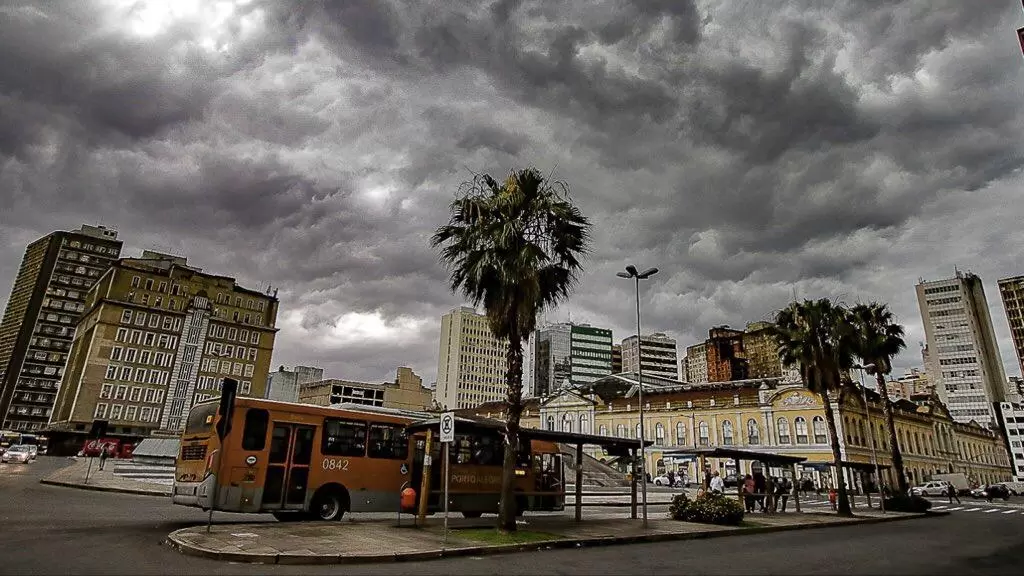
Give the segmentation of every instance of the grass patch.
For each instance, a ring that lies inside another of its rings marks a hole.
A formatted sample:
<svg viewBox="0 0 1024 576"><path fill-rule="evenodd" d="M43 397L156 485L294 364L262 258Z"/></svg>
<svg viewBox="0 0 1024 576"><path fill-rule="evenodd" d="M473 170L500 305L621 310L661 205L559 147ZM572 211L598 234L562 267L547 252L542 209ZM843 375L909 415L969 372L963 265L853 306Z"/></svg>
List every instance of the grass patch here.
<svg viewBox="0 0 1024 576"><path fill-rule="evenodd" d="M519 544L550 540L559 540L564 538L557 535L544 532L521 530L508 534L502 533L494 528L465 528L452 531L454 535L463 539L490 545L509 544Z"/></svg>

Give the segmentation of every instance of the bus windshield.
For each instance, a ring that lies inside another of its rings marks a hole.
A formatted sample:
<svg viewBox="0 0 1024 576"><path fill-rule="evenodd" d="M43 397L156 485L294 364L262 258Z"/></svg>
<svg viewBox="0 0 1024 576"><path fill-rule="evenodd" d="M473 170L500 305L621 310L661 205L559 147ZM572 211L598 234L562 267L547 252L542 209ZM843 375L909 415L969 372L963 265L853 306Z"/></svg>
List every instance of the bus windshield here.
<svg viewBox="0 0 1024 576"><path fill-rule="evenodd" d="M192 409L188 416L184 432L184 436L191 436L208 434L212 431L215 417L220 403L209 403L199 405Z"/></svg>

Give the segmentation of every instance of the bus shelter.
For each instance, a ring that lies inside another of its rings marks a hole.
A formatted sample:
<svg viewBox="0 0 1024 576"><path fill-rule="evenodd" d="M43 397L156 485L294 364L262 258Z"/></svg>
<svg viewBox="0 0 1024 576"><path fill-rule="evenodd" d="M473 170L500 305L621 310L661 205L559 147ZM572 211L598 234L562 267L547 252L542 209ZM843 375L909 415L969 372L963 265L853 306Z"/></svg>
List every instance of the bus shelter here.
<svg viewBox="0 0 1024 576"><path fill-rule="evenodd" d="M699 463L698 469L703 475L700 481L703 489L707 491L706 458L732 459L735 463L737 472L737 495L739 500L743 502L743 484L739 479L740 461L760 462L766 469L771 467L786 468L790 469L795 483L798 477L796 473L796 464L805 462L807 458L776 453L720 447L707 447L705 448L693 448L665 451L662 456L691 456L696 457ZM800 512L799 490L794 495L795 512ZM768 475L767 493L772 494L772 481L770 475Z"/></svg>
<svg viewBox="0 0 1024 576"><path fill-rule="evenodd" d="M575 501L574 512L577 523L582 520L583 446L600 446L611 456L628 457L631 464L631 518L637 519L637 455L642 447L639 440L621 438L591 434L527 428L519 428L520 441L538 440L551 442L574 447L574 463L573 470L575 474L574 491ZM455 430L460 434L478 431L497 432L503 436L505 431L505 421L482 417L461 415L455 417ZM435 435L440 433L440 416L411 423L406 428L409 433L428 431ZM643 447L653 446L653 441L646 440Z"/></svg>

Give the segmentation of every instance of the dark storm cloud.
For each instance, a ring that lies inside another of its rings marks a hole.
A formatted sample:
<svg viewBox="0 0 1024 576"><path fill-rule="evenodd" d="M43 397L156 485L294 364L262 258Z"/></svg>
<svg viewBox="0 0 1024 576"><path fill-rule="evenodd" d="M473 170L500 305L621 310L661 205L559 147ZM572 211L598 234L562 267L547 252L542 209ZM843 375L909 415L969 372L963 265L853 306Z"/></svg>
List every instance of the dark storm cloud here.
<svg viewBox="0 0 1024 576"><path fill-rule="evenodd" d="M595 245L577 296L547 318L588 320L615 328L617 340L631 333L631 287L614 276L628 261L663 270L641 291L649 326L692 344L713 325L762 320L794 295L890 300L916 340L921 338L912 283L970 266L987 280L1022 272L1012 249L1023 213L1013 194L1021 185L1021 58L1012 34L1023 16L1013 3L915 2L587 2L239 2L226 17L212 5L96 2L6 3L0 7L0 236L11 244L0 255L0 279L12 280L26 239L89 221L117 227L131 249L158 247L187 254L192 262L259 288L272 283L283 297L275 364L321 364L335 377L384 379L405 363L432 381L436 365L438 316L458 303L428 242L460 182L481 171L502 176L509 167L532 164L568 183L579 206L595 221ZM916 363L914 349L899 365Z"/></svg>

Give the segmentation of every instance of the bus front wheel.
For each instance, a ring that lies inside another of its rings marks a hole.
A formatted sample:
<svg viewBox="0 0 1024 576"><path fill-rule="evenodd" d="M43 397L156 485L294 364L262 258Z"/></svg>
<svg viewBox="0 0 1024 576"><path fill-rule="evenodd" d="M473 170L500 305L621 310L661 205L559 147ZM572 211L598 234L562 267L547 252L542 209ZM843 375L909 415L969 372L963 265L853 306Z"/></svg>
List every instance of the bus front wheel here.
<svg viewBox="0 0 1024 576"><path fill-rule="evenodd" d="M314 519L324 521L334 521L341 520L348 508L348 504L347 499L341 490L335 489L326 489L318 492L312 500L310 514Z"/></svg>

